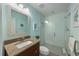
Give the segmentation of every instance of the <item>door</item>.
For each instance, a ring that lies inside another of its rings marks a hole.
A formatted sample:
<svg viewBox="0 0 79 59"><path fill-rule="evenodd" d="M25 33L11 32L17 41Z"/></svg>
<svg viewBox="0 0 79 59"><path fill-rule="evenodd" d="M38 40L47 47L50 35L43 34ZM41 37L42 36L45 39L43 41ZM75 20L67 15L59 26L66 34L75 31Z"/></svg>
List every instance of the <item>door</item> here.
<svg viewBox="0 0 79 59"><path fill-rule="evenodd" d="M45 42L52 45L60 47L64 47L65 45L65 27L64 14L62 13L63 14L59 14L48 17L48 23L45 24Z"/></svg>
<svg viewBox="0 0 79 59"><path fill-rule="evenodd" d="M54 19L53 21L51 17L48 18L48 23L45 23L45 42L52 45L53 44L54 44L55 37L54 33L55 35L55 24Z"/></svg>

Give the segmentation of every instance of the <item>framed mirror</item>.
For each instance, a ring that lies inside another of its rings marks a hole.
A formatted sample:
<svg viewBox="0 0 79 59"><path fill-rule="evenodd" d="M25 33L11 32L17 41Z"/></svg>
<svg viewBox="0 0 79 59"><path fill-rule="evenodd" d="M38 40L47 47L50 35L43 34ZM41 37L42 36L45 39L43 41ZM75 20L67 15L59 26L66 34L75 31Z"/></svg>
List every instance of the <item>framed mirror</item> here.
<svg viewBox="0 0 79 59"><path fill-rule="evenodd" d="M8 30L7 28L8 32L8 35L12 36L12 35L16 36L21 34L24 35L22 34L27 35L28 35L30 30L29 30L31 25L30 24L29 18L30 19L32 18L28 15L21 13L23 12L17 12L19 11L12 8L9 6L9 10L8 23Z"/></svg>

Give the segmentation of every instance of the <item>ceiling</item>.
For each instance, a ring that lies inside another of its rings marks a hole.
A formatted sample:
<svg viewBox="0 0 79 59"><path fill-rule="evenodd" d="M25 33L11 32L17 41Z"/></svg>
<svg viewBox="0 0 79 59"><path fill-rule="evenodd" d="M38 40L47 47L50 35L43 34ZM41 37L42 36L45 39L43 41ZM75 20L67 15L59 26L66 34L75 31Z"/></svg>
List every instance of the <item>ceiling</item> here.
<svg viewBox="0 0 79 59"><path fill-rule="evenodd" d="M68 3L32 3L30 4L44 15L46 16L51 14L52 13L58 13L67 11L70 4Z"/></svg>

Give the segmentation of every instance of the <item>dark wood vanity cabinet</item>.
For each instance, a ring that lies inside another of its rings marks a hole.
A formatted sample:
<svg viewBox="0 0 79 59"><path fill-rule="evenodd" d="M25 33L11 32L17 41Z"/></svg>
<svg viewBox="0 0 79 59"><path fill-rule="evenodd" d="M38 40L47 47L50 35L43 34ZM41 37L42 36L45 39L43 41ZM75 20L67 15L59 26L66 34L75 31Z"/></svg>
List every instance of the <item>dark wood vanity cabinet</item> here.
<svg viewBox="0 0 79 59"><path fill-rule="evenodd" d="M39 56L39 52L40 40L32 38L26 37L24 38L26 39L18 38L5 41L4 42L4 56ZM26 47L26 46L20 49L16 48L15 44L14 43L19 41L20 42L24 42L24 40L27 41L32 41L32 44L28 45L28 47Z"/></svg>
<svg viewBox="0 0 79 59"><path fill-rule="evenodd" d="M15 56L39 56L39 41L38 43L25 50Z"/></svg>

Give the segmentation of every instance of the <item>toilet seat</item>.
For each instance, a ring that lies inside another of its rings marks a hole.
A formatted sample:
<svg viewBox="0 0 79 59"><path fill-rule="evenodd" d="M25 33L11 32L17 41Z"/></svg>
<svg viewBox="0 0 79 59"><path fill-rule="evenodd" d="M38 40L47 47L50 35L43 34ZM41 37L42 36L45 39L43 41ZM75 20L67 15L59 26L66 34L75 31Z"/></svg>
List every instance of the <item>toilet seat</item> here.
<svg viewBox="0 0 79 59"><path fill-rule="evenodd" d="M40 50L45 51L49 51L48 48L44 46L40 46Z"/></svg>
<svg viewBox="0 0 79 59"><path fill-rule="evenodd" d="M48 55L49 53L49 49L48 48L44 46L40 46L40 54L44 55Z"/></svg>

